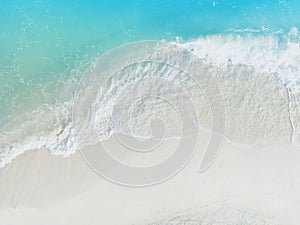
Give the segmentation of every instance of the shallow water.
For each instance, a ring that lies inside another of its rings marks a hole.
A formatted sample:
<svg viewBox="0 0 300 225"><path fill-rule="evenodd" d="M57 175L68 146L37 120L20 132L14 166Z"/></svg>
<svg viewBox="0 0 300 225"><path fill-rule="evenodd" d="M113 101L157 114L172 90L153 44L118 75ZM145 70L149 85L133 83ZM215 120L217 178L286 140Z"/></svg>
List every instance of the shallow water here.
<svg viewBox="0 0 300 225"><path fill-rule="evenodd" d="M299 144L299 120L300 78L299 74L300 64L299 31L300 24L298 14L300 6L297 1L205 1L117 1L69 1L65 3L58 1L1 1L0 14L0 147L0 164L4 165L17 155L27 150L44 147L56 154L68 155L76 151L73 138L72 115L73 97L79 82L90 66L103 53L125 43L144 40L165 40L189 50L199 57L206 67L213 68L212 74L220 82L224 92L228 125L225 136L233 142L244 144L266 144L278 139ZM113 131L124 132L122 126L104 128L101 123L97 126L109 133ZM204 117L200 121L201 127L210 128L208 115L200 111ZM147 135L147 130L136 130L135 135L140 136ZM143 124L146 113L140 115L136 124ZM241 129L236 129L237 124L242 124ZM245 120L245 114L252 116ZM117 88L123 88L118 83Z"/></svg>

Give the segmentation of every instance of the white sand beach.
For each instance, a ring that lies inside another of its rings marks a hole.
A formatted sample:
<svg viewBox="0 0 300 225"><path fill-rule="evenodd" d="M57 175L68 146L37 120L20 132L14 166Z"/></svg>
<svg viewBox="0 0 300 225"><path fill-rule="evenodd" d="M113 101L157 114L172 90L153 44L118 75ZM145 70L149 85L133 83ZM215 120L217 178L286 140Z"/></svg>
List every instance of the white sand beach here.
<svg viewBox="0 0 300 225"><path fill-rule="evenodd" d="M163 183L153 186L141 188L124 187L110 182L100 177L87 166L78 152L67 158L52 155L44 150L38 150L28 151L17 158L10 164L0 170L0 211L1 225L109 225L126 225L135 224L139 225L154 224L251 224L274 224L295 225L300 223L299 209L300 195L299 189L300 185L299 173L300 169L300 151L294 147L284 145L275 147L261 148L237 147L225 141L221 147L221 152L214 164L205 172L199 173L199 163L201 159L201 149L206 146L207 134L202 134L203 140L198 144L196 154L184 169L174 177Z"/></svg>

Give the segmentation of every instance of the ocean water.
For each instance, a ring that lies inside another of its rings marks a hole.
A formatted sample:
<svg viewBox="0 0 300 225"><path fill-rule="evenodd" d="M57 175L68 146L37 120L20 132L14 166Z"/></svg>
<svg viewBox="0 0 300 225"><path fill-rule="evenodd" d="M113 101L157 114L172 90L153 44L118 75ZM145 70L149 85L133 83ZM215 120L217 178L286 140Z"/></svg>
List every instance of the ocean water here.
<svg viewBox="0 0 300 225"><path fill-rule="evenodd" d="M28 150L45 148L54 154L68 156L77 150L78 146L74 140L74 129L72 117L74 95L83 77L89 76L88 71L102 54L116 47L127 43L148 40L164 41L185 49L198 56L202 63L213 71L212 76L218 80L224 93L226 109L226 125L225 136L234 143L262 145L271 143L282 139L296 145L300 144L300 110L299 106L300 100L300 22L298 14L300 7L298 1L275 0L271 1L227 1L223 0L185 1L91 1L22 1L0 1L0 165L4 166L17 156ZM124 114L119 114L118 123L107 122L111 103L114 98L113 93L117 93L128 84L124 80L134 79L131 74L139 68L130 68L127 76L120 76L118 80L113 80L106 90L114 90L99 100L94 96L98 100L97 128L105 140L112 132L127 132L122 123ZM159 104L153 108L147 105L142 109L135 109L140 112L131 123L136 124L135 135L140 136L148 136L147 130L137 128L145 122L148 115L154 116L162 112L156 108L171 110ZM209 128L210 122L204 109L200 121L202 127ZM143 76L144 80L152 71L145 70ZM205 104L194 90L193 94L200 99L199 104ZM184 81L183 77L174 76L176 81ZM176 132L171 131L168 136L177 136ZM155 67L153 71L159 73L159 67ZM142 94L144 89L140 87L138 94ZM235 128L242 123L239 130ZM186 88L192 90L192 86Z"/></svg>

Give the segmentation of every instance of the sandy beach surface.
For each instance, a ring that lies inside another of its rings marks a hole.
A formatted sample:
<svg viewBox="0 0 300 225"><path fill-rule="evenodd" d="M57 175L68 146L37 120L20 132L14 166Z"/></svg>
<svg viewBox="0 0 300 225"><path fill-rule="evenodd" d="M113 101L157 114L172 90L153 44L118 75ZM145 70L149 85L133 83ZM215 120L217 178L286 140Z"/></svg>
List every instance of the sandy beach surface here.
<svg viewBox="0 0 300 225"><path fill-rule="evenodd" d="M110 182L102 178L88 167L78 152L67 158L63 158L49 154L46 150L35 150L26 152L17 158L10 164L0 170L0 225L7 225L104 225L155 224L224 224L300 224L299 212L300 194L299 190L300 184L299 174L300 168L300 151L294 147L285 145L261 148L254 148L235 146L227 142L222 143L220 154L214 164L206 172L199 173L199 164L202 155L201 151L206 144L205 138L197 145L197 150L193 158L181 172L171 179L158 185L141 188L133 188L121 186ZM111 140L107 140L112 146L115 144Z"/></svg>

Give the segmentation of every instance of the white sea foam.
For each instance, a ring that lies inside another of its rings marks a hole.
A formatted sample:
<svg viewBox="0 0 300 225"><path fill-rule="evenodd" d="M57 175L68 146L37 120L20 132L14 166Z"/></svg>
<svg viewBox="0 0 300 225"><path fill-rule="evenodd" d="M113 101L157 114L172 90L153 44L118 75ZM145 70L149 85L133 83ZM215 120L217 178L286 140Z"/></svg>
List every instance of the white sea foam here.
<svg viewBox="0 0 300 225"><path fill-rule="evenodd" d="M211 64L221 67L234 64L241 64L253 67L256 71L265 73L278 79L285 87L287 93L286 97L288 102L290 124L292 131L291 139L292 143L298 146L300 145L300 72L300 41L299 30L294 26L286 35L281 31L273 33L258 30L253 32L248 30L232 30L227 34L222 34L198 38L192 41L185 42L179 41L177 42L180 46L188 49L193 52L205 62Z"/></svg>
<svg viewBox="0 0 300 225"><path fill-rule="evenodd" d="M281 33L269 34L271 33L241 31L226 34L222 34L198 38L194 40L186 42L178 42L179 45L190 50L205 62L220 66L223 66L229 64L242 64L252 66L259 71L278 75L278 78L289 87L298 92L300 91L300 78L299 74L300 68L300 38L298 29L293 27L287 35Z"/></svg>
<svg viewBox="0 0 300 225"><path fill-rule="evenodd" d="M260 32L234 32L203 37L185 42L181 41L174 44L192 52L202 60L202 73L207 72L220 82L226 106L226 126L225 135L228 140L243 144L268 144L281 140L285 141L289 140L294 144L300 144L300 78L299 74L300 64L299 31L295 27L287 34L272 34ZM86 118L86 126L91 126L91 121L96 121L95 126L98 133L97 140L106 139L114 132L129 133L128 127L123 127L125 120L130 126L130 132L137 136L145 137L149 136L149 118L162 117L168 132L165 138L181 136L178 132L179 127L178 116L169 104L158 101L153 105L154 98L145 99L133 109L134 116L129 118L121 109L115 116L116 121L111 121L110 114L117 96L121 93L126 93L118 99L121 103L140 95L144 97L146 88L145 83L140 83L134 90L122 92L139 79L148 79L154 72L161 77L168 76L167 80L177 83L182 88L188 92L188 98L192 99L198 109L200 126L209 129L211 125L211 116L208 102L203 93L182 73L171 71L170 66L161 67L158 63L154 68L152 63L145 63L138 66L131 66L115 76L102 90L102 94L96 93L92 98L94 110L90 118ZM43 104L35 111L19 118L0 133L0 166L4 166L17 156L30 149L47 148L51 153L68 156L77 150L77 145L74 141L74 128L72 122L72 98L68 101L60 101L53 104ZM174 101L183 101L182 95L167 89L168 95ZM179 57L175 55L162 55L161 58ZM179 61L184 62L184 56L180 56ZM99 78L102 74L96 74ZM160 90L164 91L163 85Z"/></svg>

